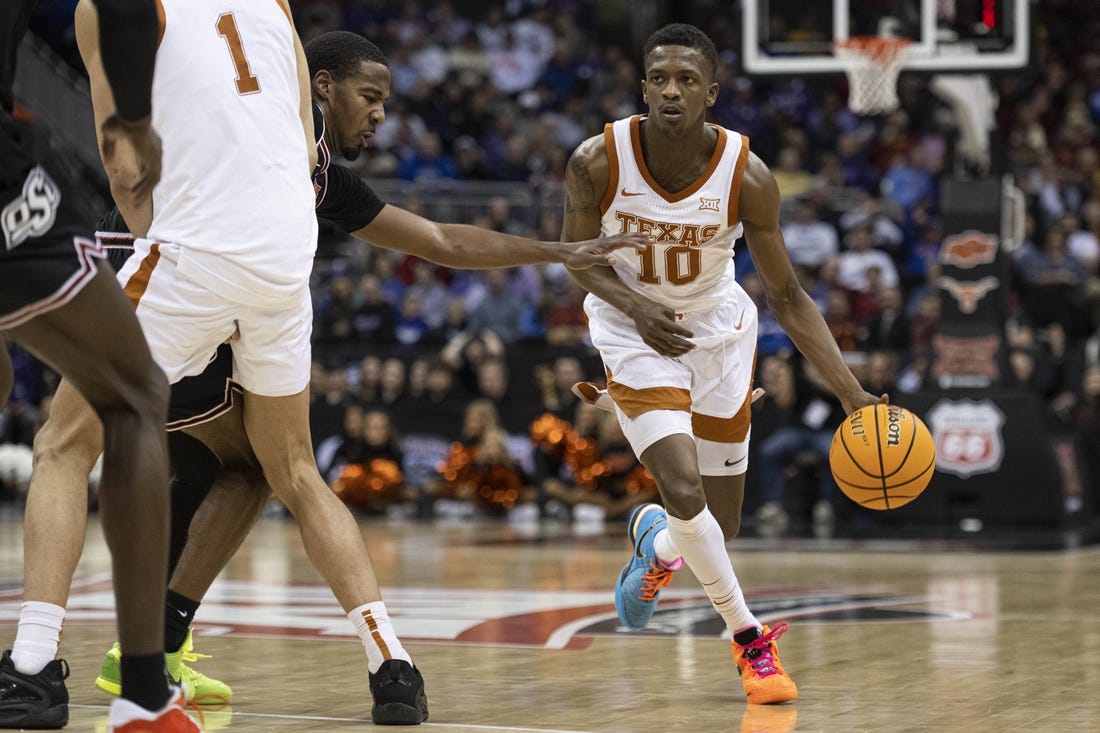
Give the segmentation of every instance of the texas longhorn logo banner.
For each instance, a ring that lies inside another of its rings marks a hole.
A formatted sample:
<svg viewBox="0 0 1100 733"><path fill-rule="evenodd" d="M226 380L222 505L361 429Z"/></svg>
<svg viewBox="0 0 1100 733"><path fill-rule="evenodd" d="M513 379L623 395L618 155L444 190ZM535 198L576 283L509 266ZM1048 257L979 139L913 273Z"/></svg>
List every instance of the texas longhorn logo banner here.
<svg viewBox="0 0 1100 733"><path fill-rule="evenodd" d="M927 421L933 436L936 449L936 470L966 478L974 474L989 473L999 470L1004 457L1004 445L1002 430L1005 420L1005 414L990 400L975 401L969 400L942 400L933 406L927 415Z"/></svg>
<svg viewBox="0 0 1100 733"><path fill-rule="evenodd" d="M941 264L967 269L980 265L993 263L996 257L999 241L996 236L975 230L968 230L946 237L942 243L939 258Z"/></svg>

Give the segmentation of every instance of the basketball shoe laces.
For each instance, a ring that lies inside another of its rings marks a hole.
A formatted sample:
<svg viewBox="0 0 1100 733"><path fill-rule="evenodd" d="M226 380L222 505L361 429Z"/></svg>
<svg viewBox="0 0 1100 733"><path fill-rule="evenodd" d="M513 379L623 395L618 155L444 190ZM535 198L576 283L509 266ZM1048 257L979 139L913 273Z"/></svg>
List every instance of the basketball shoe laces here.
<svg viewBox="0 0 1100 733"><path fill-rule="evenodd" d="M785 623L780 623L768 633L750 642L744 646L744 658L749 661L749 665L758 677L764 678L781 673L777 667L773 652L773 642L785 633L790 627Z"/></svg>
<svg viewBox="0 0 1100 733"><path fill-rule="evenodd" d="M653 601L660 590L666 587L672 582L674 571L667 569L654 560L650 560L650 566L643 576L641 589L638 599L642 601Z"/></svg>

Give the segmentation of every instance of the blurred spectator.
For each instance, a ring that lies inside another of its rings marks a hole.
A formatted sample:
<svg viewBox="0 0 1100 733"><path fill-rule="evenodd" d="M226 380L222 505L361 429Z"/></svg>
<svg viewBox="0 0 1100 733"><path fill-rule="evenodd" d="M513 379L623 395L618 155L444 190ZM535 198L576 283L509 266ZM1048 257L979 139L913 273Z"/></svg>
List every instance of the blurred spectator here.
<svg viewBox="0 0 1100 733"><path fill-rule="evenodd" d="M536 448L538 472L536 485L544 514L566 518L571 515L575 521L625 519L633 508L642 503L660 499L656 484L637 458L623 434L617 416L585 403L577 403L575 424L546 414L531 424L531 436Z"/></svg>
<svg viewBox="0 0 1100 733"><path fill-rule="evenodd" d="M474 400L468 404L465 415L462 440L453 444L446 458L438 468L440 477L425 486L425 492L431 501L444 497L473 505L488 515L500 517L519 502L534 500L534 494L527 485L527 479L507 450L506 435L500 427L495 408L486 400Z"/></svg>
<svg viewBox="0 0 1100 733"><path fill-rule="evenodd" d="M406 289L406 297L410 294L414 294L419 300L422 312L422 316L431 329L438 329L443 323L446 317L448 302L450 298L447 288L437 276L437 268L434 264L418 258L414 258L411 263L412 275L412 282Z"/></svg>
<svg viewBox="0 0 1100 733"><path fill-rule="evenodd" d="M578 346L586 342L588 336L587 319L584 312L584 302L587 292L578 284L571 279L550 291L544 319L546 327L545 339L548 344L567 347Z"/></svg>
<svg viewBox="0 0 1100 733"><path fill-rule="evenodd" d="M816 269L839 253L837 232L831 225L820 220L815 206L811 201L803 199L797 203L793 220L782 226L782 232L792 263L803 265Z"/></svg>
<svg viewBox="0 0 1100 733"><path fill-rule="evenodd" d="M519 43L514 32L510 31L506 34L503 47L497 49L489 50L488 55L490 66L490 81L496 89L505 94L515 94L532 88L543 71L544 61L536 51Z"/></svg>
<svg viewBox="0 0 1100 733"><path fill-rule="evenodd" d="M1091 365L1085 369L1078 398L1072 412L1072 425L1080 439L1081 454L1085 459L1090 477L1094 504L1100 500L1100 365Z"/></svg>
<svg viewBox="0 0 1100 733"><path fill-rule="evenodd" d="M814 183L814 177L804 169L803 157L799 150L793 147L786 147L780 150L777 160L772 170L782 198L794 198L806 194Z"/></svg>
<svg viewBox="0 0 1100 733"><path fill-rule="evenodd" d="M908 351L910 336L910 326L902 300L902 291L896 287L883 287L879 292L879 309L859 330L861 347L867 349L887 349L903 353Z"/></svg>
<svg viewBox="0 0 1100 733"><path fill-rule="evenodd" d="M524 303L508 287L508 270L486 270L485 279L488 289L484 299L469 313L469 326L472 331L478 332L486 330L493 332L502 341L506 343L517 340L520 336L523 323Z"/></svg>
<svg viewBox="0 0 1100 733"><path fill-rule="evenodd" d="M1086 326L1083 310L1087 272L1079 261L1069 256L1066 245L1066 236L1062 228L1054 227L1047 233L1042 250L1029 257L1022 258L1018 263L1025 290L1025 304L1028 315L1037 326L1055 322L1065 324L1068 332L1075 338L1084 334Z"/></svg>
<svg viewBox="0 0 1100 733"><path fill-rule="evenodd" d="M446 179L457 179L459 175L457 166L452 158L443 152L439 135L433 132L426 132L417 139L415 152L402 160L398 170L398 176L403 179L420 183L433 182Z"/></svg>
<svg viewBox="0 0 1100 733"><path fill-rule="evenodd" d="M1067 253L1082 264L1087 272L1096 275L1100 261L1100 241L1097 236L1100 231L1100 200L1089 200L1081 210L1093 220L1089 228L1083 228L1081 220L1075 213L1068 213L1061 219L1060 226L1066 234Z"/></svg>
<svg viewBox="0 0 1100 733"><path fill-rule="evenodd" d="M323 391L320 395L311 395L310 409L309 411L312 440L315 453L322 440L337 434L341 431L346 410L352 403L347 392L347 381L345 372L341 367L325 371Z"/></svg>
<svg viewBox="0 0 1100 733"><path fill-rule="evenodd" d="M867 272L873 268L878 270L882 287L896 287L900 284L897 270L891 258L884 252L873 248L871 227L865 223L854 226L847 236L846 243L848 249L840 254L838 260L838 283L849 290L859 292L867 292L871 289Z"/></svg>
<svg viewBox="0 0 1100 733"><path fill-rule="evenodd" d="M571 390L573 385L583 380L583 371L579 360L573 356L560 356L551 365L541 364L535 365L534 376L540 397L542 409L560 418L571 417L578 400Z"/></svg>
<svg viewBox="0 0 1100 733"><path fill-rule="evenodd" d="M353 281L347 276L339 276L332 279L326 298L319 307L318 322L314 339L322 345L334 345L344 342L355 334L355 314L356 308L353 296Z"/></svg>
<svg viewBox="0 0 1100 733"><path fill-rule="evenodd" d="M764 529L779 531L786 527L788 516L783 504L787 479L794 463L812 470L818 475L819 490L813 510L813 520L816 525L831 525L834 520L833 504L837 495L837 486L828 467L828 456L833 434L845 417L843 410L824 384L824 379L810 362L800 359L802 366L801 379L795 375L793 366L784 360L773 357L766 368L767 383L776 388L776 394L767 387L769 401L774 401L778 410L784 411L785 418L775 430L762 441L758 453L759 477L763 502L755 516Z"/></svg>
<svg viewBox="0 0 1100 733"><path fill-rule="evenodd" d="M396 503L407 502L415 498L415 493L409 493L404 484L403 453L389 416L385 411L373 410L364 416L356 454L346 456L332 482L333 491L347 504L366 514L383 514Z"/></svg>
<svg viewBox="0 0 1100 733"><path fill-rule="evenodd" d="M917 310L915 314L910 320L910 344L913 354L931 354L933 338L938 328L941 312L941 301L938 293L930 293L922 296L917 305Z"/></svg>
<svg viewBox="0 0 1100 733"><path fill-rule="evenodd" d="M881 350L874 350L868 355L865 372L861 377L861 381L865 389L872 395L892 394L896 391L899 362L898 354L893 351Z"/></svg>
<svg viewBox="0 0 1100 733"><path fill-rule="evenodd" d="M504 346L500 339L491 331L483 331L479 333L464 331L449 341L440 353L441 359L454 370L458 381L467 395L475 397L478 393L478 382L477 373L481 364L487 361L504 357Z"/></svg>
<svg viewBox="0 0 1100 733"><path fill-rule="evenodd" d="M902 212L893 206L896 211L892 213L887 202L863 193L858 204L841 215L839 221L841 229L846 232L858 225L866 225L870 226L872 246L893 253L899 252L903 243L904 233L897 221L902 218Z"/></svg>
<svg viewBox="0 0 1100 733"><path fill-rule="evenodd" d="M407 369L405 363L400 358L390 357L383 362L382 366L378 392L374 400L370 401L369 406L390 409L396 408L401 402L405 396L406 378Z"/></svg>
<svg viewBox="0 0 1100 733"><path fill-rule="evenodd" d="M406 294L400 313L394 326L394 335L397 342L405 346L412 346L424 339L430 328L425 316L421 300L418 294L409 290Z"/></svg>
<svg viewBox="0 0 1100 733"><path fill-rule="evenodd" d="M393 341L395 321L393 306L385 298L380 279L376 275L368 274L361 277L359 291L360 301L353 312L352 325L356 337L365 342L375 344L389 343Z"/></svg>
<svg viewBox="0 0 1100 733"><path fill-rule="evenodd" d="M316 458L319 471L331 485L344 465L360 461L365 451L365 445L363 441L364 411L360 405L350 404L345 409L340 432L329 436L325 436L320 440L316 450Z"/></svg>
<svg viewBox="0 0 1100 733"><path fill-rule="evenodd" d="M825 311L823 315L830 332L841 351L855 351L858 347L858 327L851 314L851 308L848 296L842 290L833 290L829 294Z"/></svg>

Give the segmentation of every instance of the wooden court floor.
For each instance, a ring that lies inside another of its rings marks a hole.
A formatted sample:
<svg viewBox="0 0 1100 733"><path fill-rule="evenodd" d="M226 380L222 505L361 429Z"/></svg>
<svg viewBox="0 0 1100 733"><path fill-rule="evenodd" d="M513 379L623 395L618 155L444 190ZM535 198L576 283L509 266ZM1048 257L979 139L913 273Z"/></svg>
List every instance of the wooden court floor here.
<svg viewBox="0 0 1100 733"><path fill-rule="evenodd" d="M391 614L426 680L432 718L421 728L438 733L544 733L697 731L884 731L1100 731L1100 548L1042 552L991 552L918 541L738 540L730 548L750 604L763 621L787 620L792 627L779 644L785 666L801 688L796 703L769 707L747 705L717 616L687 571L666 591L652 625L643 633L622 631L615 620L610 590L628 548L620 528L518 527L501 524L363 524ZM233 709L205 713L206 730L265 731L351 731L370 727L366 661L352 628L302 551L295 526L286 520L263 520L198 611L196 651L214 656L196 663L199 669L233 685ZM62 650L71 666L71 731L105 730L107 699L91 685L104 653L114 638L108 557L98 524L93 522L74 587ZM0 522L0 645L11 646L21 597L21 526L18 516Z"/></svg>

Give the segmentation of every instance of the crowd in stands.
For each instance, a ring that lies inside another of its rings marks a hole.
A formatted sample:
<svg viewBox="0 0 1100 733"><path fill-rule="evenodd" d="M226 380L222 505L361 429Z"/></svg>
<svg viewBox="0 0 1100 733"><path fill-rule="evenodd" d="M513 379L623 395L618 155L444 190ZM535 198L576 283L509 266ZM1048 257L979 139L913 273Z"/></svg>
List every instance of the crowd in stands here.
<svg viewBox="0 0 1100 733"><path fill-rule="evenodd" d="M561 266L534 266L488 272L459 272L384 250L330 248L315 280L315 354L312 419L319 464L338 494L366 512L509 514L525 506L543 516L567 516L572 509L618 518L655 493L612 419L585 410L567 389L574 380L601 378L602 368L587 342L581 291ZM753 151L771 165L783 195L783 233L797 272L867 390L899 396L925 387L940 310L938 253L943 236L939 178L955 171L956 120L929 90L927 77L902 74L898 111L873 118L849 112L844 77L750 78L740 75L738 14L716 0L691 3L695 18L719 46L719 98L708 119L749 135ZM359 30L388 53L394 83L386 121L355 169L368 180L401 179L445 193L450 180L497 180L533 188L560 187L568 155L581 140L602 130L604 122L641 111L639 52L607 41L609 24L595 0L515 0L487 5L433 0L371 3L301 0L293 5L304 40L331 29ZM1008 338L1011 385L1036 391L1081 438L1095 484L1100 482L1100 29L1096 15L1067 0L1034 4L1034 65L992 78L1000 100L994 137L997 156L1027 196L1027 233L1014 258ZM736 256L739 281L760 308L758 380L770 395L755 406L750 505L764 524L784 528L786 480L809 469L813 520L831 523L836 493L822 464L827 440L843 415L772 316L743 245ZM0 419L0 443L29 444L53 384L17 351L18 390ZM512 212L507 198L486 199L474 224L556 240L560 212L539 211L536 225Z"/></svg>

